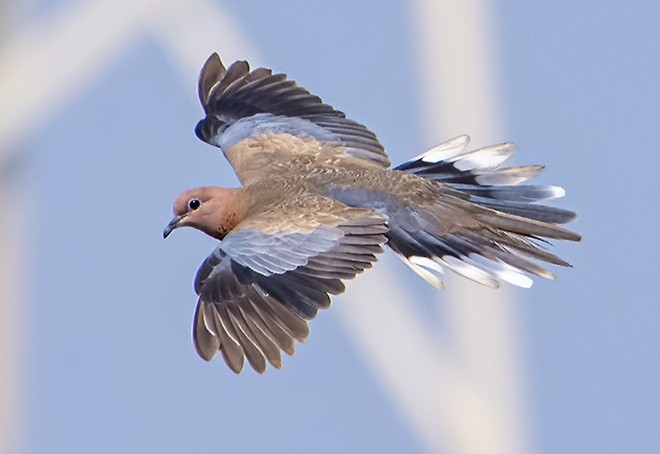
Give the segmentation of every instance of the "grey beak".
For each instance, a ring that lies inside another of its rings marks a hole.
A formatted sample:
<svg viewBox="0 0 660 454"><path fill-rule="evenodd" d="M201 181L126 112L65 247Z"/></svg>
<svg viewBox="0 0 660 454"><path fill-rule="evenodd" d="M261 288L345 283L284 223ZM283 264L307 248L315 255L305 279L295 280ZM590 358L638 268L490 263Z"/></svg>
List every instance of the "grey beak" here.
<svg viewBox="0 0 660 454"><path fill-rule="evenodd" d="M184 219L185 215L181 215L183 216L178 216L173 218L166 227L164 231L163 232L163 237L164 239L168 237L172 231L178 227L179 227L180 222Z"/></svg>

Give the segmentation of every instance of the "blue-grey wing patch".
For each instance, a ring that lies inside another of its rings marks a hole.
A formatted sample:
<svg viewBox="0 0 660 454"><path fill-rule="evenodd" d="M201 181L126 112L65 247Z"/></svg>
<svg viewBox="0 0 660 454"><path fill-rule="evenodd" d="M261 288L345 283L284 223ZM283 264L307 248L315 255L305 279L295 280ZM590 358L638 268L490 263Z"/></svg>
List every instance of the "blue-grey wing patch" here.
<svg viewBox="0 0 660 454"><path fill-rule="evenodd" d="M287 232L274 235L257 230L247 229L238 231L229 235L222 243L222 250L232 257L234 261L263 275L280 274L306 264L309 258L327 252L338 244L343 236L342 229L320 225L309 233Z"/></svg>

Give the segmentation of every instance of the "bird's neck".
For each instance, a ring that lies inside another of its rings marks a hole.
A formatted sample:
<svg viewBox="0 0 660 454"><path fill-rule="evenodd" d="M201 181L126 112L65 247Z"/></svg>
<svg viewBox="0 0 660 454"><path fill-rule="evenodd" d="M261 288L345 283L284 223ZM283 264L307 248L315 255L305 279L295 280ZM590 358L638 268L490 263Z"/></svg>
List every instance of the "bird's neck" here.
<svg viewBox="0 0 660 454"><path fill-rule="evenodd" d="M245 217L249 202L246 196L244 188L214 188L217 197L222 201L222 205L217 208L214 214L214 222L211 223L212 227L204 232L217 239L221 240L237 226Z"/></svg>

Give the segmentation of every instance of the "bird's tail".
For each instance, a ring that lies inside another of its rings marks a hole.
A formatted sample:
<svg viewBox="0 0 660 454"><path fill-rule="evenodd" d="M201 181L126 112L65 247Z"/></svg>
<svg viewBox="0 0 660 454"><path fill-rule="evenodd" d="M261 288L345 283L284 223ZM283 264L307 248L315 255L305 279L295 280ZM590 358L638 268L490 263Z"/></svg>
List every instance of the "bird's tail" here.
<svg viewBox="0 0 660 454"><path fill-rule="evenodd" d="M441 275L445 267L478 283L497 288L502 280L523 287L531 287L532 281L525 273L554 280L554 275L536 262L541 261L566 267L571 265L543 248L548 244L547 239L581 240L580 235L559 226L576 218L575 213L564 209L537 204L538 201L562 197L566 192L558 186L531 185L521 184L540 173L544 166L499 167L502 163L514 153L514 145L508 143L467 151L468 136L459 136L395 168L443 184L443 196L437 206L425 210L403 211L391 220L388 246L396 253L419 275L436 287L442 287ZM443 221L443 217L452 217L452 222Z"/></svg>

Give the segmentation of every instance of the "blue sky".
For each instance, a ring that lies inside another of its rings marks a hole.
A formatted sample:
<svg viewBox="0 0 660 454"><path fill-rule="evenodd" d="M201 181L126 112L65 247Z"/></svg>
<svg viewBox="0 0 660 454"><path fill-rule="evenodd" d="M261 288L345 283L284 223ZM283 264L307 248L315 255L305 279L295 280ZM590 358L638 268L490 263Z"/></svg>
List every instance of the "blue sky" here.
<svg viewBox="0 0 660 454"><path fill-rule="evenodd" d="M313 322L311 337L279 371L235 376L219 361L206 364L195 355L190 339L190 325L195 301L191 286L194 273L214 242L193 231L179 231L164 243L160 234L170 217L172 200L182 189L209 184L232 186L237 180L218 150L199 142L192 130L200 115L194 80L183 81L156 40L146 38L136 43L121 60L70 100L20 145L25 158L17 170L34 205L29 261L25 371L27 449L31 452L358 452L424 452L424 446L352 343L344 324L330 311ZM529 390L534 452L651 452L660 442L656 424L660 421L660 314L657 269L659 211L655 172L659 164L660 6L655 2L533 2L501 0L491 4L498 41L499 96L502 101L504 138L518 143L517 163L546 163L543 182L563 185L569 194L560 203L580 213L572 227L584 235L582 244L558 245L554 250L574 264L572 270L559 270L557 282L537 282L531 290L515 293ZM375 130L397 163L429 147L418 118L423 97L415 74L413 24L406 2L249 2L235 0L224 2L268 66L286 73L336 107ZM405 301L421 313L436 315L426 298L433 290L419 289L417 301ZM406 274L409 287L420 287L416 275ZM51 4L34 15L46 15L60 6ZM222 43L202 43L222 54Z"/></svg>

